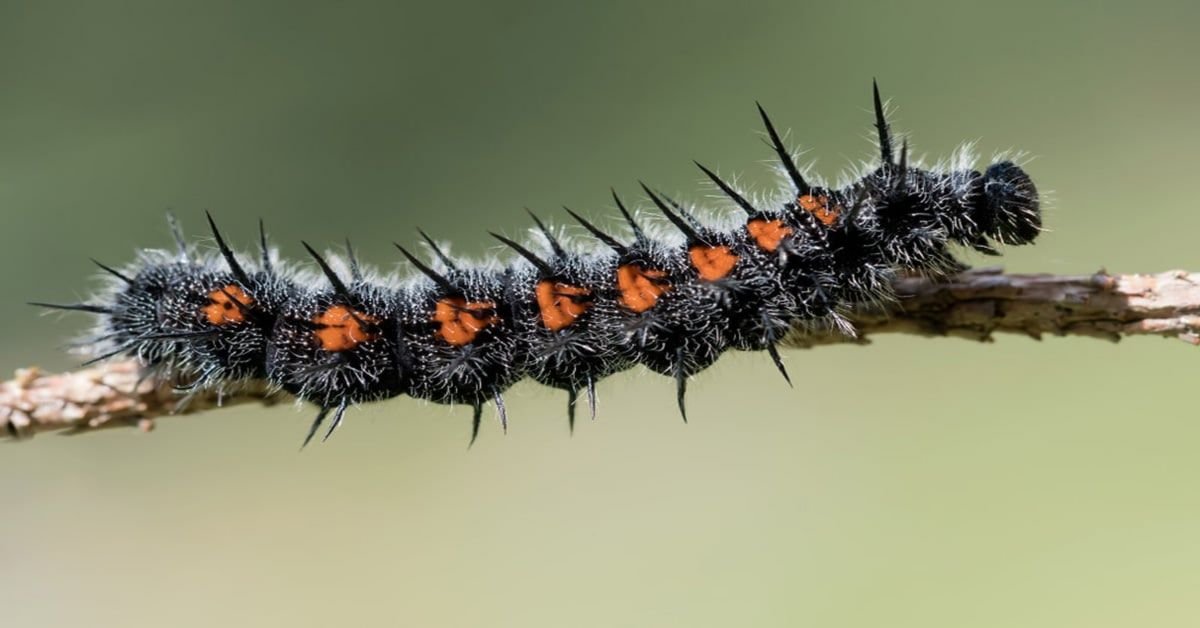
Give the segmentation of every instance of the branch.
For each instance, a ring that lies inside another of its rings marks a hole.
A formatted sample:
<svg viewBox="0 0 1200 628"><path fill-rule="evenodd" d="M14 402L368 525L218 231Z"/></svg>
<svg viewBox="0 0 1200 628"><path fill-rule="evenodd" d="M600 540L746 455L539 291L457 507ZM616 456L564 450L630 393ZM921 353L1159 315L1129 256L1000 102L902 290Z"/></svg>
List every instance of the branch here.
<svg viewBox="0 0 1200 628"><path fill-rule="evenodd" d="M1200 346L1200 273L1173 271L1151 275L1111 275L1059 276L1043 274L1004 274L995 269L973 270L941 283L911 277L898 280L895 287L901 299L884 309L866 307L849 316L859 333L857 339L836 333L798 330L787 339L787 346L804 348L839 343L867 344L874 334L893 333L955 337L989 342L995 333L1016 333L1038 338L1045 334L1085 336L1115 341L1125 336L1149 335L1178 338ZM134 426L149 432L158 417L196 413L210 408L254 402L271 403L277 400L260 387L226 395L221 399L212 391L199 392L177 413L180 397L169 386L139 380L139 368L131 361L119 361L61 374L43 374L36 368L18 370L15 378L0 385L0 438L21 438L45 431L86 432L109 427Z"/></svg>
<svg viewBox="0 0 1200 628"><path fill-rule="evenodd" d="M849 342L868 343L870 335L881 333L904 333L925 336L947 336L989 342L995 332L1023 334L1040 340L1043 334L1086 336L1116 341L1125 336L1150 335L1179 338L1193 345L1200 345L1200 273L1172 271L1151 275L1109 275L1103 270L1093 275L1063 276L1044 274L1004 274L998 269L976 269L939 283L910 277L898 280L894 286L901 299L885 310L866 309L855 312L850 318L860 334L857 339L829 334L794 333L788 340L789 346L806 348L819 345Z"/></svg>

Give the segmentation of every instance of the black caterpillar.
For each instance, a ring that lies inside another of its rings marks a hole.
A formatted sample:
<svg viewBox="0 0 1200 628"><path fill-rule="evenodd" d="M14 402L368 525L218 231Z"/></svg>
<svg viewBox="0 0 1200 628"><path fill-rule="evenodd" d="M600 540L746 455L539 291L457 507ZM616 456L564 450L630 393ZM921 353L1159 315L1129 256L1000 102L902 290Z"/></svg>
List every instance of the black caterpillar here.
<svg viewBox="0 0 1200 628"><path fill-rule="evenodd" d="M698 219L694 211L642 184L645 193L683 238L649 236L614 191L613 197L631 233L618 238L570 212L604 247L585 251L569 250L536 215L538 242L528 246L492 233L522 259L499 270L460 265L421 232L437 261L432 266L396 244L420 275L401 284L384 285L367 277L348 243L340 272L306 243L324 281L281 266L273 257L260 222L260 255L254 263L235 254L208 216L219 255L196 253L172 221L178 252L147 251L122 271L96 262L113 280L97 303L40 306L96 313L97 328L82 346L97 361L120 355L139 359L147 376L175 383L180 391L221 390L263 380L321 408L304 441L308 443L331 412L333 418L325 439L338 427L349 405L406 395L437 402L473 405L472 443L478 435L482 406L492 400L506 429L503 391L525 376L568 393L568 418L573 428L577 395L583 391L595 416L595 384L601 378L639 364L676 380L679 409L686 421L685 396L688 377L710 366L725 350L766 351L787 380L777 345L796 325L827 326L853 333L843 314L857 303L890 299L891 280L902 271L940 277L966 268L949 251L957 244L994 256L993 243L1024 245L1039 235L1041 222L1037 189L1026 173L1011 161L994 162L983 173L964 168L933 171L909 166L906 140L897 153L876 85L873 103L881 162L850 184L835 189L811 184L793 160L763 108L758 107L770 143L790 181L782 202L753 203L706 167L696 164L739 209L738 219L720 227Z"/></svg>

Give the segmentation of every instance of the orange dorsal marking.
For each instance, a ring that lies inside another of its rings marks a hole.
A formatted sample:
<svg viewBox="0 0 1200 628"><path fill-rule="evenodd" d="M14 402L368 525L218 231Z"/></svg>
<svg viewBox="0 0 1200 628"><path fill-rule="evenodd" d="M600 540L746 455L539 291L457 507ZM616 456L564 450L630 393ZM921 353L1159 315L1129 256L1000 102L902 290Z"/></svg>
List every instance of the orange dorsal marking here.
<svg viewBox="0 0 1200 628"><path fill-rule="evenodd" d="M728 246L708 246L698 245L690 248L689 253L690 260L702 280L709 281L717 281L727 276L737 264L739 257L733 253Z"/></svg>
<svg viewBox="0 0 1200 628"><path fill-rule="evenodd" d="M783 240L794 232L791 228L785 225L782 220L755 219L748 222L746 227L748 232L760 248L769 252L773 252L777 250Z"/></svg>
<svg viewBox="0 0 1200 628"><path fill-rule="evenodd" d="M495 315L495 303L486 301L480 302L469 302L460 297L447 297L438 300L431 319L439 324L435 336L454 346L464 346L473 342L481 331L499 321L499 317Z"/></svg>
<svg viewBox="0 0 1200 628"><path fill-rule="evenodd" d="M202 311L208 323L217 326L240 323L246 321L246 314L242 309L254 305L254 300L240 286L229 284L208 293L209 304L203 307Z"/></svg>
<svg viewBox="0 0 1200 628"><path fill-rule="evenodd" d="M585 288L548 280L538 281L536 288L536 298L543 324L549 330L556 331L566 328L572 324L592 306L590 299L592 292Z"/></svg>
<svg viewBox="0 0 1200 628"><path fill-rule="evenodd" d="M814 196L810 195L803 195L798 197L797 203L800 208L816 217L823 224L830 227L838 218L840 211L839 207L829 208L829 197L825 195Z"/></svg>
<svg viewBox="0 0 1200 628"><path fill-rule="evenodd" d="M360 344L378 338L378 334L373 330L365 329L366 325L376 325L380 319L342 305L332 305L312 319L318 328L313 332L319 346L323 351L338 352L352 350Z"/></svg>
<svg viewBox="0 0 1200 628"><path fill-rule="evenodd" d="M641 313L654 307L660 297L671 288L671 284L664 279L667 274L663 271L643 268L635 264L628 264L617 267L617 279L620 304L634 312Z"/></svg>

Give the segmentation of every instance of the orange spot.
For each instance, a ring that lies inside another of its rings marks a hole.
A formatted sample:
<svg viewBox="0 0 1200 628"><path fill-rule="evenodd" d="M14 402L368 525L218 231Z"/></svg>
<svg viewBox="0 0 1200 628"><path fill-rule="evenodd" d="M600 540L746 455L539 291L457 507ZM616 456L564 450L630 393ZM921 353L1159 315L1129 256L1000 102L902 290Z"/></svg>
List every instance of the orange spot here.
<svg viewBox="0 0 1200 628"><path fill-rule="evenodd" d="M498 322L499 318L494 312L496 305L491 302L469 302L459 297L449 297L438 300L432 320L440 324L434 335L454 346L462 346L472 343L483 329Z"/></svg>
<svg viewBox="0 0 1200 628"><path fill-rule="evenodd" d="M747 230L761 249L773 253L780 245L783 239L790 235L794 231L785 225L782 220L755 219L747 222Z"/></svg>
<svg viewBox="0 0 1200 628"><path fill-rule="evenodd" d="M377 318L343 305L333 305L312 319L318 328L313 332L320 348L330 352L338 352L352 350L362 343L379 338L378 333L365 328L365 325L373 325L379 322Z"/></svg>
<svg viewBox="0 0 1200 628"><path fill-rule="evenodd" d="M617 268L617 278L619 294L619 302L625 307L635 312L641 313L654 307L658 299L671 288L670 283L664 280L666 273L660 270L646 269L634 264L627 264Z"/></svg>
<svg viewBox="0 0 1200 628"><path fill-rule="evenodd" d="M592 292L585 288L543 279L536 285L536 297L544 327L552 331L558 331L571 325L585 312L592 306L590 299Z"/></svg>
<svg viewBox="0 0 1200 628"><path fill-rule="evenodd" d="M815 197L811 195L805 195L798 197L797 202L800 208L816 217L821 223L827 226L832 225L838 218L840 211L839 207L830 208L828 204L828 196L822 195Z"/></svg>
<svg viewBox="0 0 1200 628"><path fill-rule="evenodd" d="M246 314L242 308L254 305L254 299L247 294L240 286L229 284L213 291L208 294L209 304L203 307L202 311L208 323L217 326L240 323L246 319Z"/></svg>
<svg viewBox="0 0 1200 628"><path fill-rule="evenodd" d="M698 272L701 278L706 281L714 281L724 278L730 273L737 263L739 258L727 246L717 246L713 247L698 245L690 248L689 254L692 265Z"/></svg>

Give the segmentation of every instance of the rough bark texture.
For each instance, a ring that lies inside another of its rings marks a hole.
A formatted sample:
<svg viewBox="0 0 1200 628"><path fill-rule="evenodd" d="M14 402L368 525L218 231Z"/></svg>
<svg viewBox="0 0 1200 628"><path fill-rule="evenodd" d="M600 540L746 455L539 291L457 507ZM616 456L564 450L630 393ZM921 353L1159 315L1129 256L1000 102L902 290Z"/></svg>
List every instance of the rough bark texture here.
<svg viewBox="0 0 1200 628"><path fill-rule="evenodd" d="M995 333L1017 333L1039 338L1044 334L1088 336L1116 341L1124 336L1149 335L1178 338L1194 345L1200 344L1200 273L1173 271L1151 275L1110 275L1104 272L1086 276L1020 275L988 269L967 272L949 281L936 283L916 278L900 279L896 286L901 299L886 309L863 309L850 316L859 333L857 338L826 332L796 332L787 341L788 346L804 348L837 343L867 343L873 334L902 333L930 336L949 336L988 342ZM268 403L275 401L261 388L242 391L219 399L212 393L197 393L182 410L176 412L180 397L171 388L140 380L136 363L118 361L62 374L43 374L37 368L20 369L12 380L0 384L0 437L20 438L44 431L86 432L108 427L133 426L149 432L157 417L195 413L215 407L251 402Z"/></svg>
<svg viewBox="0 0 1200 628"><path fill-rule="evenodd" d="M1039 274L1004 274L996 269L983 269L966 272L949 281L936 283L914 278L899 279L895 287L901 299L886 310L861 310L851 317L860 334L857 342L868 342L871 335L881 333L904 333L928 336L950 336L988 342L994 333L1017 333L1040 339L1045 334L1088 336L1117 341L1123 336L1150 335L1179 338L1193 345L1200 344L1200 273L1173 271L1150 275L1110 275L1103 271L1092 275L1066 276ZM807 347L857 340L826 334L796 334L789 338L790 346Z"/></svg>

